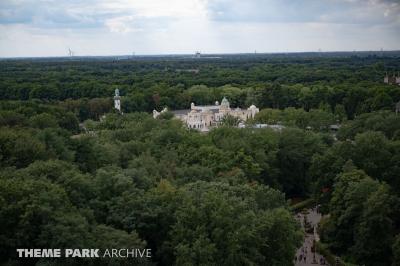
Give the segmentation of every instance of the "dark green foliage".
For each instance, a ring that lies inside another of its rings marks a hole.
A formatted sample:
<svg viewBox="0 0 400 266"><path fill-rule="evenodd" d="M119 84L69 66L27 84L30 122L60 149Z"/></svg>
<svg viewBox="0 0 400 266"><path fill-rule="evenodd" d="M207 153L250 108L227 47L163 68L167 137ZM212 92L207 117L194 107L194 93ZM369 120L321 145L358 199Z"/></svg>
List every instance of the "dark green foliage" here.
<svg viewBox="0 0 400 266"><path fill-rule="evenodd" d="M26 129L3 127L1 132L2 154L2 170L0 174L0 194L2 229L0 237L6 240L1 248L3 261L15 258L15 246L32 243L37 247L57 248L94 246L99 248L126 245L136 248L145 246L152 249L153 261L166 265L188 263L196 263L198 258L185 255L202 250L211 256L208 261L215 264L238 265L246 263L277 265L289 263L301 238L298 228L286 205L284 195L262 184L280 187L279 166L277 156L281 134L270 130L256 131L226 127L219 128L206 135L185 129L180 122L174 119L153 119L149 114L109 114L100 122L91 122L89 133L77 135L58 126L51 114L33 112ZM203 231L193 236L193 244L182 231L197 231L191 224L196 222L201 226L211 226L213 232ZM203 203L194 214L190 211L199 201L199 197L204 197ZM218 248L225 255L214 258ZM207 209L216 207L211 217ZM309 132L305 135L317 137L314 133ZM15 145L21 140L25 145Z"/></svg>
<svg viewBox="0 0 400 266"><path fill-rule="evenodd" d="M176 57L167 58L136 58L132 60L115 61L107 58L72 61L68 60L5 60L0 62L0 99L16 100L39 99L47 101L68 100L64 104L82 120L97 118L112 109L111 97L116 86L121 89L123 112L143 111L147 112L167 106L172 109L187 109L192 101L198 104L211 104L225 96L230 100L232 106L247 106L254 104L263 108L276 108L283 109L289 107L302 108L306 111L324 106L324 110L329 110L344 120L344 114L349 120L362 113L378 110L394 110L394 104L400 100L400 87L382 84L384 72L400 69L398 54L379 56L372 54L355 53L351 56L347 54L322 56L313 54L301 54L288 56L280 55L225 55L215 60L195 60ZM182 71L186 69L198 69L198 74Z"/></svg>
<svg viewBox="0 0 400 266"><path fill-rule="evenodd" d="M307 112L303 109L296 109L291 107L283 110L275 109L264 109L259 112L255 117L253 122L268 124L279 124L287 126L296 127L303 129L308 129L313 130L318 132L323 131L329 131L329 126L336 123L335 119L335 115L328 111L317 109L313 109Z"/></svg>
<svg viewBox="0 0 400 266"><path fill-rule="evenodd" d="M175 115L171 112L167 112L169 111L162 113L156 118L160 119L169 120L173 118L174 116Z"/></svg>
<svg viewBox="0 0 400 266"><path fill-rule="evenodd" d="M155 263L161 265L291 265L295 250L301 241L302 235L286 202L287 198L315 196L323 212L331 215L321 226L323 245L353 263L369 265L397 265L399 260L400 130L399 116L394 113L394 104L400 100L400 87L381 84L385 62L393 68L400 67L398 58L367 55L320 57L306 55L290 57L237 55L223 57L217 60L189 60L150 58L115 62L105 59L81 61L0 61L0 213L0 263L18 264L15 247L56 248L151 248L153 256L150 262L129 260L131 264ZM223 126L204 134L187 128L168 111L155 120L148 112L166 107L172 110L189 108L191 102L198 104L212 104L226 96L233 107L247 107L252 104L264 109L248 123L280 124L286 127L281 130L249 128L237 129L238 120L226 116ZM127 260L67 260L64 265L125 265ZM113 109L112 98L116 85L121 90L123 115ZM36 265L52 265L53 261L38 260ZM333 124L342 125L338 132L330 131ZM196 74L180 70L186 68L200 70Z"/></svg>
<svg viewBox="0 0 400 266"><path fill-rule="evenodd" d="M306 194L308 189L307 184L310 184L308 170L310 167L312 157L321 153L325 148L325 146L320 135L316 135L309 132L305 132L298 129L283 130L279 143L279 149L277 153L277 157L280 173L279 183L283 185L283 190L288 192L289 194L294 195L301 196Z"/></svg>
<svg viewBox="0 0 400 266"><path fill-rule="evenodd" d="M323 239L330 244L331 248L335 251L348 256L349 260L358 264L373 265L389 265L393 255L391 249L393 242L393 236L395 231L395 220L399 213L399 198L395 196L391 195L389 186L383 183L373 180L362 171L358 170L349 170L338 176L330 204L330 217L327 223L323 227Z"/></svg>
<svg viewBox="0 0 400 266"><path fill-rule="evenodd" d="M338 132L338 138L343 140L347 139L354 138L356 134L361 133L368 130L375 131L380 131L385 134L387 138L399 140L400 135L399 127L400 129L400 115L397 115L393 112L385 111L376 112L363 114L345 124Z"/></svg>
<svg viewBox="0 0 400 266"><path fill-rule="evenodd" d="M400 235L397 235L395 238L395 240L392 247L393 257L393 266L397 266L400 265Z"/></svg>
<svg viewBox="0 0 400 266"><path fill-rule="evenodd" d="M22 129L15 130L8 128L3 127L0 132L0 152L1 150L0 165L3 166L9 166L24 167L36 160L44 159L48 158L48 157L45 151L45 144L38 139L31 130L27 131L21 130Z"/></svg>
<svg viewBox="0 0 400 266"><path fill-rule="evenodd" d="M198 182L187 185L183 188L182 203L176 211L176 222L171 231L171 242L167 244L175 252L177 265L244 265L248 264L263 265L289 265L294 254L293 250L302 238L289 212L281 207L284 206L284 197L277 192L264 187L238 186L232 186L222 183L211 183Z"/></svg>

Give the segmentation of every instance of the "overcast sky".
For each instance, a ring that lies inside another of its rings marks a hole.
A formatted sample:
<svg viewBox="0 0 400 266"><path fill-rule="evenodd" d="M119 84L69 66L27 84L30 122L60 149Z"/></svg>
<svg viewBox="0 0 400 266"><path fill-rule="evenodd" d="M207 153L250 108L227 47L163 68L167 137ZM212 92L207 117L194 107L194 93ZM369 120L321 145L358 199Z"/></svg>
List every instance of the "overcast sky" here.
<svg viewBox="0 0 400 266"><path fill-rule="evenodd" d="M77 55L106 55L137 54L170 54L193 53L198 50L204 53L268 52L332 51L375 50L400 50L400 0L0 0L0 57L27 56L66 56L69 47Z"/></svg>

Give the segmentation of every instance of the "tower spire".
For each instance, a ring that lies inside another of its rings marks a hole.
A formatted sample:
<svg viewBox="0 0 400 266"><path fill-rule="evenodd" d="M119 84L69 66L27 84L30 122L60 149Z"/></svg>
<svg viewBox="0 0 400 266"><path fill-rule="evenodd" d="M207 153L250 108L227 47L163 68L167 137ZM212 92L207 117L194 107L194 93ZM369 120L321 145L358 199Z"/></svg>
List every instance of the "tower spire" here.
<svg viewBox="0 0 400 266"><path fill-rule="evenodd" d="M115 88L114 104L114 108L118 110L121 114L121 104L120 100L119 89L117 88L116 90Z"/></svg>

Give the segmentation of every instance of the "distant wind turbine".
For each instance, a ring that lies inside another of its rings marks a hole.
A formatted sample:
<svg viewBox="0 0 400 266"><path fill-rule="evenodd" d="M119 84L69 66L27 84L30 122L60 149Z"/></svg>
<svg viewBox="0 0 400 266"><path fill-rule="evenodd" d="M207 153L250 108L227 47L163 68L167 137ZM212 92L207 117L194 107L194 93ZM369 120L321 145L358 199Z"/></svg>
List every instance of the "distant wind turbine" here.
<svg viewBox="0 0 400 266"><path fill-rule="evenodd" d="M68 49L68 56L72 57L73 55L74 57L74 52L69 48Z"/></svg>

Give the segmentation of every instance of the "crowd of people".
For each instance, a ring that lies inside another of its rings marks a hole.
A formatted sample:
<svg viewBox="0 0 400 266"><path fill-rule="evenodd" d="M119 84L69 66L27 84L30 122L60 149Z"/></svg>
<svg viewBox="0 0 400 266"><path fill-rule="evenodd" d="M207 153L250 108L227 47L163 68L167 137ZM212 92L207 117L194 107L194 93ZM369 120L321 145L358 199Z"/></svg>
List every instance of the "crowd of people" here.
<svg viewBox="0 0 400 266"><path fill-rule="evenodd" d="M326 260L323 256L315 252L315 241L317 241L318 236L315 229L321 217L318 211L318 206L310 209L306 211L308 212L300 213L296 214L296 217L299 221L306 234L303 244L296 253L294 260L294 265L298 266L311 265L329 265ZM315 230L308 230L313 228Z"/></svg>

